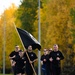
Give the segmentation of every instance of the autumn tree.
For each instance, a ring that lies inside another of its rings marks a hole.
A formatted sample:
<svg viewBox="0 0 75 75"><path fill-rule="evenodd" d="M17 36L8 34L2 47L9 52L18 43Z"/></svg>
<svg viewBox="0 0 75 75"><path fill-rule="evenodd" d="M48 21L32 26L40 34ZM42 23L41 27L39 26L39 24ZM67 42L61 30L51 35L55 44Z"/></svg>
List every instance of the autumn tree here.
<svg viewBox="0 0 75 75"><path fill-rule="evenodd" d="M3 35L3 28L1 18L0 16L0 62L1 60L0 65L0 71L2 68L2 62L3 56L2 58L3 51L2 53L3 49L3 38L4 40Z"/></svg>
<svg viewBox="0 0 75 75"><path fill-rule="evenodd" d="M38 14L36 12L38 8L38 1L36 0L23 0L21 3L21 4L18 9L17 14L17 20L20 20L21 24L21 28L22 28L33 34L33 33L35 30L34 22L36 18L35 16Z"/></svg>
<svg viewBox="0 0 75 75"><path fill-rule="evenodd" d="M0 36L1 40L0 39L1 44L0 47L1 45L0 49L1 48L0 52L1 50L2 52L2 48L4 51L3 47L4 49L4 43L2 42L5 42L5 59L6 67L6 71L8 68L9 70L11 66L10 65L9 55L11 52L12 51L15 49L15 45L17 45L17 44L21 46L19 47L22 47L19 37L17 33L14 25L15 24L15 20L16 16L15 18L15 13L17 9L17 8L13 3L9 8L5 10L3 14L2 13L1 18L0 22L1 20L0 27L0 31L1 35L0 33L1 37ZM2 65L1 61L2 63L3 58L2 60L2 53L1 51L1 54L0 61L1 59L0 66ZM3 34L4 32L3 28L5 27L5 39L2 38L4 38L4 34ZM1 66L1 68L2 68L2 67Z"/></svg>
<svg viewBox="0 0 75 75"><path fill-rule="evenodd" d="M43 4L43 9L41 11L41 33L42 43L43 47L47 48L45 47L49 48L53 46L53 44L57 43L59 45L59 49L64 53L65 57L66 57L64 61L64 65L71 66L69 67L74 66L74 62L73 59L74 57L72 55L74 51L74 47L73 49L74 44L72 43L73 39L72 32L71 33L71 28L74 27L72 23L72 19L70 15L70 12L73 7L74 9L74 5L75 1L73 0L72 1L68 0L60 0L62 1L56 0L50 0L45 4ZM67 73L69 73L68 71Z"/></svg>

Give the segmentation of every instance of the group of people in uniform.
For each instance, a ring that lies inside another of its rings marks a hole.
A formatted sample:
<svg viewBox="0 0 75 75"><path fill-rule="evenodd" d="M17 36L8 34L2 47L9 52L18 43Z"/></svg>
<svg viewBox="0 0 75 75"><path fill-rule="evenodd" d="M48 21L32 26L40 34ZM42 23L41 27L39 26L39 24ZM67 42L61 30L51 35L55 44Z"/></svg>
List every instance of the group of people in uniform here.
<svg viewBox="0 0 75 75"><path fill-rule="evenodd" d="M21 50L19 46L17 46L15 47L15 51L14 51L10 53L9 57L14 75L25 75L25 72L26 72L26 75L33 75L34 72L33 72L33 69L32 66L34 67L34 62L36 62L37 61L37 55L32 51L32 46L31 45L30 46L29 45L27 51L25 50L24 51ZM31 66L31 65L33 65Z"/></svg>
<svg viewBox="0 0 75 75"><path fill-rule="evenodd" d="M34 64L37 60L37 55L33 52L32 47L33 46L29 45L27 50L22 51L18 45L16 46L15 47L15 51L12 51L9 56L9 57L11 64L11 65L14 75L33 75L34 73ZM41 69L43 73L43 75L60 75L61 71L60 61L63 59L64 59L64 57L61 51L58 50L58 45L56 44L52 47L55 49L51 50L53 49L46 50L48 49L44 49L43 52L44 52L43 55L42 54L40 61L41 59Z"/></svg>
<svg viewBox="0 0 75 75"><path fill-rule="evenodd" d="M51 48L49 50L45 49L44 48L44 52L42 56L41 55L41 59L42 69L43 75L60 75L61 73L61 60L65 59L64 58L64 57L61 51L59 51L58 46L56 43L53 47L53 51Z"/></svg>

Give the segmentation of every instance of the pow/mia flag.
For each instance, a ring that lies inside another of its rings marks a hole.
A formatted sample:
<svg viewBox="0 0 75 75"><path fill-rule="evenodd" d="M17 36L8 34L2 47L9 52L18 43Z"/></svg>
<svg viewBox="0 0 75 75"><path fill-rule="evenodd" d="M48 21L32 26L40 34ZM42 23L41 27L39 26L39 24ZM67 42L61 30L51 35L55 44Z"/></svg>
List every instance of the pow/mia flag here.
<svg viewBox="0 0 75 75"><path fill-rule="evenodd" d="M17 30L19 34L24 45L26 49L27 49L29 45L31 45L34 51L36 49L40 50L41 49L41 45L40 44L30 33L25 30L18 28L17 29Z"/></svg>

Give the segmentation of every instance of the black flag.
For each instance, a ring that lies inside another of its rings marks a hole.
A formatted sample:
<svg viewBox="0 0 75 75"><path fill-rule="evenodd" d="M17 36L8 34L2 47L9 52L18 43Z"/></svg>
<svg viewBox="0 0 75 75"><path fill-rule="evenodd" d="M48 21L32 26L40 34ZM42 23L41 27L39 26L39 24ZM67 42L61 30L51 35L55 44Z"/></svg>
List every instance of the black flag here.
<svg viewBox="0 0 75 75"><path fill-rule="evenodd" d="M33 50L38 48L40 50L41 49L41 45L40 44L30 33L25 30L18 28L17 29L17 30L19 34L24 45L26 49L27 49L29 45L31 45L33 49Z"/></svg>

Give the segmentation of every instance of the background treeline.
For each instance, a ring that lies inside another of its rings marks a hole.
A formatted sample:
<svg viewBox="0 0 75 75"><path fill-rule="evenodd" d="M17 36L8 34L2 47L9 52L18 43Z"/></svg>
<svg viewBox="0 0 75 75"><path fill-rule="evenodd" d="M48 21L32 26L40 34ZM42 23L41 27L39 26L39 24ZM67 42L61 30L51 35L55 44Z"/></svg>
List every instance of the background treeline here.
<svg viewBox="0 0 75 75"><path fill-rule="evenodd" d="M44 48L53 48L53 44L55 44L55 43L59 45L59 48L63 53L65 57L64 61L62 63L62 71L63 71L62 75L75 75L74 70L75 72L75 62L74 64L75 60L75 0L41 0L41 7L40 9L41 13L40 11L41 19L41 43L42 47L41 52L42 52ZM4 41L6 43L6 51L5 49L6 57L6 70L10 70L11 66L10 67L9 55L11 51L13 51L16 44L20 45L20 46L22 50L22 46L20 40L14 26L15 24L16 26L26 30L29 32L38 40L38 0L22 0L21 3L18 8L13 4L7 9L4 12L1 16L0 19L0 40L1 38L0 43L0 72L2 69L3 63L2 59L3 60ZM4 26L6 27L5 31L6 35L6 39L4 40ZM36 50L36 54L39 54L37 53L38 51Z"/></svg>

